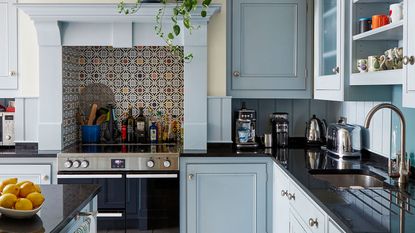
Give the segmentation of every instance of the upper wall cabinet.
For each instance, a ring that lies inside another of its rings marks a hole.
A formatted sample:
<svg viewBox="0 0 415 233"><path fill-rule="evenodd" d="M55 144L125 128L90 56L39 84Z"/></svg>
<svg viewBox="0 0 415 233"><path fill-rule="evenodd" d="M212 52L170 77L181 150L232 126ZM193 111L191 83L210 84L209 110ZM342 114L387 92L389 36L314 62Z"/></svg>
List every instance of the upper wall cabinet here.
<svg viewBox="0 0 415 233"><path fill-rule="evenodd" d="M312 19L312 12L308 11L308 0L233 0L229 12L232 29L232 35L228 35L230 47L229 72L227 86L228 94L236 98L311 98L311 78L308 73L311 67L311 53Z"/></svg>
<svg viewBox="0 0 415 233"><path fill-rule="evenodd" d="M13 4L17 1L13 0L0 0L0 90L14 90L18 88L17 75L17 8ZM0 92L0 97L3 97L1 91Z"/></svg>
<svg viewBox="0 0 415 233"><path fill-rule="evenodd" d="M359 4L359 0L349 1L327 0L315 0L314 19L315 26L314 29L314 78L314 99L341 101L356 101L363 100L390 101L392 97L392 90L391 86L383 86L389 84L372 83L363 85L353 84L353 77L359 75L357 69L357 57L366 58L371 54L380 56L384 51L375 51L370 42L366 43L358 44L353 41L353 35L355 35L359 17L363 17L363 15L371 16L372 12L365 12L366 6L369 10L372 4ZM374 72L362 77L358 81L369 81L368 76L378 75L381 72ZM381 2L381 0L372 0L369 2ZM380 5L387 5L384 2ZM383 46L385 42L380 42Z"/></svg>
<svg viewBox="0 0 415 233"><path fill-rule="evenodd" d="M403 98L403 106L408 107L415 108L415 46L415 1L411 0L405 0L404 3L404 34L403 45L404 49L403 72L403 92L402 90Z"/></svg>

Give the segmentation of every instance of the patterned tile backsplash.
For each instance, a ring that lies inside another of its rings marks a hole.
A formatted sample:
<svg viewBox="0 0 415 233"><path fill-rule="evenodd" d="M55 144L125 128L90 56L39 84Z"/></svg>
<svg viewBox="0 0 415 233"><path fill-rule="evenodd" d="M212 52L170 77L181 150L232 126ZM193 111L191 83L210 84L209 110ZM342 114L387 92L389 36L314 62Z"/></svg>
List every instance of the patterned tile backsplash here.
<svg viewBox="0 0 415 233"><path fill-rule="evenodd" d="M164 114L173 115L177 115L180 123L183 119L184 81L183 77L184 71L183 61L177 56L173 55L168 47L160 46L139 46L131 48L93 47L87 47L63 47L63 104L64 108L63 121L63 143L64 147L74 143L79 137L79 128L75 120L78 109L80 105L80 94L88 85L95 84L103 84L109 87L114 94L117 118L127 111L130 104L135 110L133 115L138 115L137 108L144 107L146 116L150 111L155 112L160 111Z"/></svg>

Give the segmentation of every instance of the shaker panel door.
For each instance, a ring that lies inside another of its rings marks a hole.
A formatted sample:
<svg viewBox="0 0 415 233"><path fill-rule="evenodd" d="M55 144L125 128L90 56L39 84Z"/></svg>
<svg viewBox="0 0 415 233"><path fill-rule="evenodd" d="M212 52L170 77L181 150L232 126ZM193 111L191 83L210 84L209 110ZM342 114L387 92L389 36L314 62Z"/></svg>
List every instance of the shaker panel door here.
<svg viewBox="0 0 415 233"><path fill-rule="evenodd" d="M186 225L187 232L198 233L263 233L267 231L266 223L267 215L266 199L267 191L266 184L267 180L266 168L266 164L189 164L187 167L187 208Z"/></svg>
<svg viewBox="0 0 415 233"><path fill-rule="evenodd" d="M23 181L27 180L32 182L36 184L51 184L51 165L47 164L37 165L32 165L12 164L0 165L0 181L9 178L18 178L18 181Z"/></svg>
<svg viewBox="0 0 415 233"><path fill-rule="evenodd" d="M17 89L17 8L13 4L16 2L13 0L0 0L0 89Z"/></svg>
<svg viewBox="0 0 415 233"><path fill-rule="evenodd" d="M307 89L306 80L307 16L307 1L303 0L235 0L233 3L233 19L232 24L233 28L232 51L232 73L231 86L232 90L303 90Z"/></svg>
<svg viewBox="0 0 415 233"><path fill-rule="evenodd" d="M414 22L415 18L415 2L412 0L405 0L404 9L404 41L403 39L404 56L409 57L407 58L415 57L415 26ZM415 64L411 64L411 62L403 66L403 71L404 75L403 80L403 87L402 91L403 97L403 106L408 107L415 108Z"/></svg>

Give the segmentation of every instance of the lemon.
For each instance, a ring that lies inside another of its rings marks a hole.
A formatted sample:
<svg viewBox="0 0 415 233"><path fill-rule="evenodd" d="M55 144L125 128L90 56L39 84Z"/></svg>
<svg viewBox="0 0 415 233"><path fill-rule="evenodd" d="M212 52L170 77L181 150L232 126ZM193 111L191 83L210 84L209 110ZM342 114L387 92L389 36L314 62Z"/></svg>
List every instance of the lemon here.
<svg viewBox="0 0 415 233"><path fill-rule="evenodd" d="M16 201L17 201L17 197L13 194L9 193L7 193L0 196L0 206L5 208L9 208L9 209L13 208Z"/></svg>
<svg viewBox="0 0 415 233"><path fill-rule="evenodd" d="M35 183L36 192L41 193L42 193L40 185L36 184Z"/></svg>
<svg viewBox="0 0 415 233"><path fill-rule="evenodd" d="M5 186L7 186L9 184L16 184L17 182L17 178L10 178L3 180L0 184L0 192L2 192Z"/></svg>
<svg viewBox="0 0 415 233"><path fill-rule="evenodd" d="M23 184L20 188L20 192L19 196L23 198L24 198L29 194L35 192L36 192L36 188L34 184L31 182L27 182Z"/></svg>
<svg viewBox="0 0 415 233"><path fill-rule="evenodd" d="M43 203L45 199L43 195L37 192L32 192L34 193L30 193L26 198L32 202L34 208L40 207L39 206Z"/></svg>
<svg viewBox="0 0 415 233"><path fill-rule="evenodd" d="M10 193L15 195L16 196L20 195L19 194L19 190L20 190L18 186L15 184L9 184L5 186L3 190L3 194L5 194Z"/></svg>
<svg viewBox="0 0 415 233"><path fill-rule="evenodd" d="M31 182L27 180L26 180L25 181L21 181L15 184L20 188L24 183Z"/></svg>
<svg viewBox="0 0 415 233"><path fill-rule="evenodd" d="M33 205L31 201L25 198L18 198L15 204L15 209L18 210L31 210L33 209Z"/></svg>

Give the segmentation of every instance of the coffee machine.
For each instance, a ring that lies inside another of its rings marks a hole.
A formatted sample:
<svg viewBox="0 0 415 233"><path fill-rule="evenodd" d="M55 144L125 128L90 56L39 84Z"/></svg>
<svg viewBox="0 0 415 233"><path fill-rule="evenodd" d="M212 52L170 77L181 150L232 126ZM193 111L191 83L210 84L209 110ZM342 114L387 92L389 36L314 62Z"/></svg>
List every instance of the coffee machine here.
<svg viewBox="0 0 415 233"><path fill-rule="evenodd" d="M237 148L254 148L258 147L258 145L255 138L256 134L256 110L247 109L245 104L243 101L241 109L235 112L235 143Z"/></svg>

